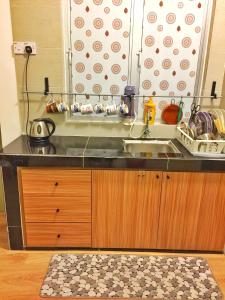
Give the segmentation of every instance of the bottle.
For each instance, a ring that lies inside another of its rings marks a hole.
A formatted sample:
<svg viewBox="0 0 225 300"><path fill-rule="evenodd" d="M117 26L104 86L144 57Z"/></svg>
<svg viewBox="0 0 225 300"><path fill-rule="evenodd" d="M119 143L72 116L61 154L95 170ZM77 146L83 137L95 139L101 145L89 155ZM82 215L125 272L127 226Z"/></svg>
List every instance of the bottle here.
<svg viewBox="0 0 225 300"><path fill-rule="evenodd" d="M156 106L154 102L153 101L152 97L150 97L146 103L144 105L144 123L147 125L153 125L155 121L156 110Z"/></svg>
<svg viewBox="0 0 225 300"><path fill-rule="evenodd" d="M135 86L129 86L129 85L125 87L123 99L121 106L122 106L121 112L121 116L125 117L129 117L131 118L135 117L134 104L135 106L135 100L134 96L136 92L135 90ZM127 110L129 111L126 112L126 110ZM125 110L124 109L125 107Z"/></svg>

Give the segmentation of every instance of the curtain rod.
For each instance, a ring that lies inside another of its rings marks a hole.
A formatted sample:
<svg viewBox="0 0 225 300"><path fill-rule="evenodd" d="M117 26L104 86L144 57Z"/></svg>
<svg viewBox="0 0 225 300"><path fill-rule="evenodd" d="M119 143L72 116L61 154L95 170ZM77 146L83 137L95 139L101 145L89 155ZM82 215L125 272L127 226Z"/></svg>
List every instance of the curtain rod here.
<svg viewBox="0 0 225 300"><path fill-rule="evenodd" d="M99 94L81 93L76 93L58 92L48 92L47 95L44 94L44 92L32 91L24 91L21 93L26 94L37 94L44 95L44 96L55 95L59 95L64 96L62 95L73 96L88 96L101 97L105 96L112 97L121 97L125 95L120 94L122 95L103 94ZM133 95L136 97L141 98L150 97L157 98L155 97L162 98L193 98L191 99L199 98L197 99L202 98L215 99L215 97L213 96L200 96L192 95L194 96L176 95L171 96L167 95ZM216 99L220 99L223 97L221 96L217 97L216 98Z"/></svg>

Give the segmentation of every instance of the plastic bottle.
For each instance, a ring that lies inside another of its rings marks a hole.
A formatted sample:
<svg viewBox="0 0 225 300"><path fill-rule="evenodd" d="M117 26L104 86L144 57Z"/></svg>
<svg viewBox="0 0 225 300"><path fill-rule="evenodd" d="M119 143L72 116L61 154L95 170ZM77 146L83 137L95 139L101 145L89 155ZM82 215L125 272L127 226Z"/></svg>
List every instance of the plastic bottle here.
<svg viewBox="0 0 225 300"><path fill-rule="evenodd" d="M154 102L153 101L152 97L150 97L146 103L144 105L144 123L149 125L153 125L155 121L156 110L156 106Z"/></svg>

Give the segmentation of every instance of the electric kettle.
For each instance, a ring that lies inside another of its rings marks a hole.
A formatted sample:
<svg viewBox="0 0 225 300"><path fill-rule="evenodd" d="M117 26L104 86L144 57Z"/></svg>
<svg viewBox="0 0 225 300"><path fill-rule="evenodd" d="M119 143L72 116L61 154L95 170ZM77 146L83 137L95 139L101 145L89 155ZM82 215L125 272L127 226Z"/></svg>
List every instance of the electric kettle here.
<svg viewBox="0 0 225 300"><path fill-rule="evenodd" d="M53 120L49 118L39 118L37 119L33 119L35 120L31 121L30 132L29 137L32 141L37 142L43 142L48 140L50 136L54 133L56 126ZM49 126L50 124L51 128Z"/></svg>

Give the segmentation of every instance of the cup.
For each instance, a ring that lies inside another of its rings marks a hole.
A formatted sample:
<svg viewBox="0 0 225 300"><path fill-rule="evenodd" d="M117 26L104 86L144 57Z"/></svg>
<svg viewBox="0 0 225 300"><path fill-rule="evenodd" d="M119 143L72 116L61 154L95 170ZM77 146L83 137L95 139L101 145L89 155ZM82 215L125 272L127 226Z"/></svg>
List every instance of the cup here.
<svg viewBox="0 0 225 300"><path fill-rule="evenodd" d="M105 111L106 109L106 114L109 115L115 115L117 113L117 109L116 104L110 104L112 105L107 105Z"/></svg>
<svg viewBox="0 0 225 300"><path fill-rule="evenodd" d="M57 108L58 112L64 112L68 111L68 105L63 101L61 101L57 103Z"/></svg>
<svg viewBox="0 0 225 300"><path fill-rule="evenodd" d="M124 103L121 103L119 107L119 110L121 114L128 114L129 110L128 105Z"/></svg>
<svg viewBox="0 0 225 300"><path fill-rule="evenodd" d="M81 105L80 110L82 114L88 114L93 113L93 108L92 104L88 103L90 104L85 104Z"/></svg>
<svg viewBox="0 0 225 300"><path fill-rule="evenodd" d="M76 102L76 103L71 104L71 111L72 113L76 113L81 111L81 104Z"/></svg>
<svg viewBox="0 0 225 300"><path fill-rule="evenodd" d="M49 113L53 113L58 112L56 101L53 99L51 99L51 101L50 99L46 105L46 112Z"/></svg>
<svg viewBox="0 0 225 300"><path fill-rule="evenodd" d="M96 105L95 103L94 110L96 114L101 113L103 113L105 110L105 108L103 104L101 103L97 103Z"/></svg>

